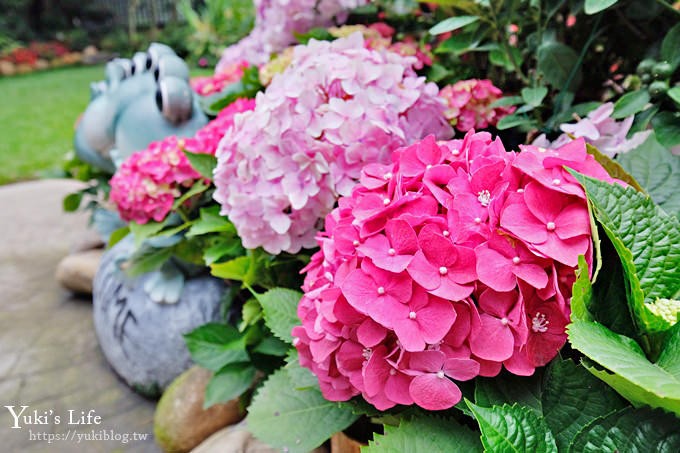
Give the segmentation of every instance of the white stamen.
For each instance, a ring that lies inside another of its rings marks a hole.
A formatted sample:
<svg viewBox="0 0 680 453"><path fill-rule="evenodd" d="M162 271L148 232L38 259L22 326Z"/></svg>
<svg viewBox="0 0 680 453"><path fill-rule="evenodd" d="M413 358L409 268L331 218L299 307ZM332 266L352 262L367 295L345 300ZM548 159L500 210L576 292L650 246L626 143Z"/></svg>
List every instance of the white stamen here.
<svg viewBox="0 0 680 453"><path fill-rule="evenodd" d="M381 286L377 288L377 293L380 295L384 295L385 293L385 288Z"/></svg>
<svg viewBox="0 0 680 453"><path fill-rule="evenodd" d="M442 266L439 269L440 276L441 275L446 275L448 273L448 269L446 267Z"/></svg>
<svg viewBox="0 0 680 453"><path fill-rule="evenodd" d="M489 205L491 199L491 195L489 191L487 190L483 190L478 193L478 201L479 201L481 205L485 207Z"/></svg>
<svg viewBox="0 0 680 453"><path fill-rule="evenodd" d="M474 221L476 224L480 224L481 223L481 219L480 217L476 217L475 219L474 217Z"/></svg>
<svg viewBox="0 0 680 453"><path fill-rule="evenodd" d="M372 349L370 348L364 348L362 354L365 360L369 360L371 356L372 352Z"/></svg>
<svg viewBox="0 0 680 453"><path fill-rule="evenodd" d="M391 172L388 172L384 174L383 178L386 180L390 180L393 176Z"/></svg>
<svg viewBox="0 0 680 453"><path fill-rule="evenodd" d="M390 375L393 376L397 374L396 370L392 368L391 368L389 372Z"/></svg>
<svg viewBox="0 0 680 453"><path fill-rule="evenodd" d="M409 314L409 318L412 319L416 319L417 315L416 312L412 311Z"/></svg>
<svg viewBox="0 0 680 453"><path fill-rule="evenodd" d="M432 167L431 163L430 165L429 163L427 166L426 164L426 169L431 169Z"/></svg>
<svg viewBox="0 0 680 453"><path fill-rule="evenodd" d="M518 190L517 188L517 193L524 193L524 189L523 188L519 188Z"/></svg>
<svg viewBox="0 0 680 453"><path fill-rule="evenodd" d="M353 246L356 247L357 247L361 244L360 243L358 240L354 240L353 242Z"/></svg>
<svg viewBox="0 0 680 453"><path fill-rule="evenodd" d="M553 178L552 184L555 185L560 185L561 183L560 179L556 179L558 178L554 179Z"/></svg>
<svg viewBox="0 0 680 453"><path fill-rule="evenodd" d="M532 330L537 333L545 333L548 329L549 322L544 314L537 312L532 321Z"/></svg>
<svg viewBox="0 0 680 453"><path fill-rule="evenodd" d="M441 370L436 373L436 374L438 378L443 379L445 376L445 374L443 370Z"/></svg>
<svg viewBox="0 0 680 453"><path fill-rule="evenodd" d="M448 230L444 230L442 233L444 237L449 237L450 233Z"/></svg>
<svg viewBox="0 0 680 453"><path fill-rule="evenodd" d="M457 155L456 156L460 154L460 150L456 149L454 149L451 151L453 155Z"/></svg>
<svg viewBox="0 0 680 453"><path fill-rule="evenodd" d="M518 256L514 256L512 260L513 264L515 264L515 265L520 263L520 257Z"/></svg>
<svg viewBox="0 0 680 453"><path fill-rule="evenodd" d="M554 231L556 227L555 223L553 222L548 222L546 226L547 230L550 231Z"/></svg>
<svg viewBox="0 0 680 453"><path fill-rule="evenodd" d="M500 319L502 325L507 326L509 323L509 321L507 317L503 317L502 319L501 317L501 321Z"/></svg>
<svg viewBox="0 0 680 453"><path fill-rule="evenodd" d="M390 199L389 198L385 198L383 201L384 206L385 205L388 205L390 203Z"/></svg>
<svg viewBox="0 0 680 453"><path fill-rule="evenodd" d="M390 256L394 256L396 253L395 249L394 248L390 248L388 251L388 253Z"/></svg>

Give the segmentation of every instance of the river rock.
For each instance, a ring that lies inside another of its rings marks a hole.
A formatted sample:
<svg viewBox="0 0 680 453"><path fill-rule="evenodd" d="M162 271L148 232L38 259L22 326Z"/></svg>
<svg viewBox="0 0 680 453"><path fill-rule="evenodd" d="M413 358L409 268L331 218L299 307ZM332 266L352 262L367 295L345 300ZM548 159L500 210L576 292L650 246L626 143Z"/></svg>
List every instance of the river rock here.
<svg viewBox="0 0 680 453"><path fill-rule="evenodd" d="M157 442L165 452L181 453L190 451L215 432L224 427L235 423L242 419L245 415L241 408L239 400L235 399L223 404L215 404L207 409L203 409L204 395L207 384L212 376L211 372L198 366L194 366L177 377L164 393L158 404L154 419L154 434Z"/></svg>
<svg viewBox="0 0 680 453"><path fill-rule="evenodd" d="M59 263L56 270L55 277L62 287L73 292L83 294L92 294L93 288L93 282L104 252L103 249L91 249L71 254L62 259Z"/></svg>
<svg viewBox="0 0 680 453"><path fill-rule="evenodd" d="M94 326L103 352L112 367L133 389L146 396L158 396L169 383L193 364L182 335L206 323L220 321L221 299L226 289L224 281L208 276L200 276L186 279L177 303L169 304L153 302L145 290L145 282L156 277L153 272L134 278L128 277L119 267L119 262L129 255L134 247L132 237L128 236L105 253L94 281L93 296Z"/></svg>

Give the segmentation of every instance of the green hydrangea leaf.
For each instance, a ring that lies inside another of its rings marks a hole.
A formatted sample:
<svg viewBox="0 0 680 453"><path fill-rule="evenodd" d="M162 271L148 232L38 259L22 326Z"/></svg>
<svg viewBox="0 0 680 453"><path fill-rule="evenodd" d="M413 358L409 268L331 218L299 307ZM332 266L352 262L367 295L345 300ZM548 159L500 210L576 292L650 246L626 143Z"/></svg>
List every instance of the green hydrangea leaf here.
<svg viewBox="0 0 680 453"><path fill-rule="evenodd" d="M658 365L674 376L680 382L680 323L676 323L672 329L670 329L665 339L660 356L656 363Z"/></svg>
<svg viewBox="0 0 680 453"><path fill-rule="evenodd" d="M297 315L297 306L302 296L300 292L284 288L274 288L262 294L256 294L256 297L262 306L265 322L274 335L286 342L292 344L291 329L301 323Z"/></svg>
<svg viewBox="0 0 680 453"><path fill-rule="evenodd" d="M473 16L456 16L454 17L450 17L432 27L428 32L432 35L437 35L448 32L454 31L464 27L472 23L479 21L479 17Z"/></svg>
<svg viewBox="0 0 680 453"><path fill-rule="evenodd" d="M606 263L605 270L599 274L597 279L592 285L592 300L588 302L588 309L595 321L620 334L635 338L637 334L627 299L625 276L624 271L616 250L607 236L603 235L600 245L601 260Z"/></svg>
<svg viewBox="0 0 680 453"><path fill-rule="evenodd" d="M298 359L298 352L295 348L291 348L287 354L285 368L295 385L295 389L303 389L309 387L318 387L318 380L314 374L307 368L300 366Z"/></svg>
<svg viewBox="0 0 680 453"><path fill-rule="evenodd" d="M144 240L156 234L162 230L165 226L165 222L158 222L150 221L143 224L139 224L133 221L131 221L128 225L133 236L135 244L135 248L139 248Z"/></svg>
<svg viewBox="0 0 680 453"><path fill-rule="evenodd" d="M191 188L181 196L175 200L172 206L172 211L176 210L183 205L186 201L195 196L206 191L210 186L203 181L198 181L193 184Z"/></svg>
<svg viewBox="0 0 680 453"><path fill-rule="evenodd" d="M517 404L511 405L494 406L489 408L478 406L466 400L468 406L479 424L482 434L481 439L486 451L502 453L536 452L537 453L552 452L556 453L557 449L554 436L550 431L544 419L532 409Z"/></svg>
<svg viewBox="0 0 680 453"><path fill-rule="evenodd" d="M593 156L596 161L602 165L602 166L611 177L625 182L640 192L646 192L643 188L633 176L628 172L626 168L621 165L621 163L600 152L597 148L589 144L586 144L587 153Z"/></svg>
<svg viewBox="0 0 680 453"><path fill-rule="evenodd" d="M186 235L189 237L219 232L236 236L236 228L227 218L219 214L219 206L210 206L212 207L200 208L200 218L195 221Z"/></svg>
<svg viewBox="0 0 680 453"><path fill-rule="evenodd" d="M617 3L619 0L585 0L585 4L584 9L586 14L591 15L598 13L604 10Z"/></svg>
<svg viewBox="0 0 680 453"><path fill-rule="evenodd" d="M127 267L124 267L126 273L133 278L159 269L164 264L170 260L173 254L173 248L157 248L145 245L143 245L133 253L129 260L125 263Z"/></svg>
<svg viewBox="0 0 680 453"><path fill-rule="evenodd" d="M592 366L586 367L589 371L612 387L621 395L635 405L648 405L654 407L659 407L680 414L680 381L675 376L656 364L650 362L637 342L629 338L615 333L598 323L582 321L574 321L568 327L568 335L571 346L605 369L601 370Z"/></svg>
<svg viewBox="0 0 680 453"><path fill-rule="evenodd" d="M626 407L625 401L611 388L593 376L582 366L576 364L570 360L561 360L557 359L552 362L545 375L544 391L542 397L543 413L547 424L555 437L556 443L559 451L566 451L571 441L578 432L596 418Z"/></svg>
<svg viewBox="0 0 680 453"><path fill-rule="evenodd" d="M571 314L571 321L581 320L586 321L593 321L593 318L588 308L592 300L592 286L588 274L588 266L584 256L580 255L578 258L578 267L576 271L576 279L572 287Z"/></svg>
<svg viewBox="0 0 680 453"><path fill-rule="evenodd" d="M291 453L300 452L308 452L326 441L331 435L348 427L359 417L339 403L326 401L317 387L296 388L297 383L293 380L287 368L294 365L290 364L273 373L260 388L251 403L247 419L248 427L257 438L274 447Z"/></svg>
<svg viewBox="0 0 680 453"><path fill-rule="evenodd" d="M208 323L183 336L193 360L199 365L212 371L218 371L227 365L240 362L247 362L249 358L245 348L245 338L237 329L232 326L226 324L212 323Z"/></svg>
<svg viewBox="0 0 680 453"><path fill-rule="evenodd" d="M461 453L474 452L482 452L483 450L478 434L453 419L449 419L426 415L407 420L402 420L399 426L386 425L384 429L384 435L376 434L368 447L362 448L362 453L392 453L411 452L448 453L454 450Z"/></svg>
<svg viewBox="0 0 680 453"><path fill-rule="evenodd" d="M680 450L680 419L659 410L641 409L635 409L629 407L615 412L596 420L579 432L570 446L568 452L588 453L611 452L641 453L652 452L674 453Z"/></svg>
<svg viewBox="0 0 680 453"><path fill-rule="evenodd" d="M507 373L491 378L486 378L480 377L475 380L475 404L486 407L497 406L507 403L509 404L518 403L535 411L539 414L542 412L541 395L542 374L540 369L533 376L527 377L514 375Z"/></svg>
<svg viewBox="0 0 680 453"><path fill-rule="evenodd" d="M212 275L219 278L232 280L243 281L248 273L250 265L250 258L247 256L241 256L222 263L214 263L210 265Z"/></svg>
<svg viewBox="0 0 680 453"><path fill-rule="evenodd" d="M234 236L224 235L220 235L210 239L209 243L203 251L203 259L205 264L209 266L227 257L236 257L241 255L244 251L239 238Z"/></svg>
<svg viewBox="0 0 680 453"><path fill-rule="evenodd" d="M648 90L637 90L625 94L617 100L614 106L614 110L611 116L614 119L622 119L640 112L646 107L650 100L650 96Z"/></svg>
<svg viewBox="0 0 680 453"><path fill-rule="evenodd" d="M213 172L217 166L217 158L211 154L201 153L193 153L184 149L182 150L193 168L205 178L209 179L213 179Z"/></svg>
<svg viewBox="0 0 680 453"><path fill-rule="evenodd" d="M578 68L568 87L565 87L571 73L578 64L579 58L577 52L572 48L564 44L553 41L545 43L539 47L537 57L537 70L543 74L545 82L558 89L567 89L573 91L580 85L582 78L582 70Z"/></svg>
<svg viewBox="0 0 680 453"><path fill-rule="evenodd" d="M680 157L674 155L667 149L660 144L652 133L642 145L626 153L620 155L616 158L623 168L635 178L657 204L668 213L680 217L680 170Z"/></svg>
<svg viewBox="0 0 680 453"><path fill-rule="evenodd" d="M676 247L680 240L680 225L677 218L668 214L653 203L650 197L631 188L605 182L584 176L574 172L574 174L584 187L596 218L600 223L616 250L622 263L627 283L628 302L639 330L644 333L662 332L667 326L663 320L645 308L644 303L652 303L661 298L676 298L680 290L680 281L677 277L680 270L680 247Z"/></svg>
<svg viewBox="0 0 680 453"><path fill-rule="evenodd" d="M255 377L256 370L250 363L236 363L225 366L221 369L211 378L206 387L205 396L203 407L207 408L215 404L227 402L239 396L251 386Z"/></svg>

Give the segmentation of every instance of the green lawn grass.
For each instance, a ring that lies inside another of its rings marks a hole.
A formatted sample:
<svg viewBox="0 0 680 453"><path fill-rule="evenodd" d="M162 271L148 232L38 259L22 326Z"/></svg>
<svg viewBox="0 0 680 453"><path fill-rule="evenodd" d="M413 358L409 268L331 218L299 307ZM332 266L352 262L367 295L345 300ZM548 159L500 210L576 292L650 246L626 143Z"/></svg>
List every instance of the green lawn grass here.
<svg viewBox="0 0 680 453"><path fill-rule="evenodd" d="M40 173L60 165L66 153L71 150L75 121L89 103L89 85L91 81L104 79L103 66L65 68L13 77L0 78L0 168L0 184L37 177Z"/></svg>
<svg viewBox="0 0 680 453"><path fill-rule="evenodd" d="M90 93L89 82L105 78L103 66L73 67L34 73L21 76L0 78L0 184L39 177L40 174L60 166L65 156L72 148L75 121L88 105ZM192 71L192 75L205 75L212 72L205 70Z"/></svg>

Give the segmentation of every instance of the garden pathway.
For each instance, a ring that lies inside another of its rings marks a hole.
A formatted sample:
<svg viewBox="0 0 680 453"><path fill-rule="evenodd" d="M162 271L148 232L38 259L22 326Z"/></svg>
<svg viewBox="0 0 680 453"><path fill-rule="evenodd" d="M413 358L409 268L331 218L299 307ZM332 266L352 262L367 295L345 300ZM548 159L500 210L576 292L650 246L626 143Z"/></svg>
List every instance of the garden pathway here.
<svg viewBox="0 0 680 453"><path fill-rule="evenodd" d="M64 214L61 210L61 198L78 187L76 182L64 180L44 180L0 186L0 348L0 452L159 452L152 438L154 402L145 399L132 392L111 370L100 350L93 329L91 301L85 298L78 298L61 289L54 279L55 266L86 231L86 216L82 214ZM22 415L33 415L35 410L40 417L13 430L14 419L5 405L20 411L20 406L30 406ZM93 434L98 437L146 435L147 440L122 442L114 440L77 441ZM73 411L73 421L78 421L81 411L102 417L100 424L92 424L69 425L69 411ZM48 442L47 437L55 434L68 435L68 439Z"/></svg>

